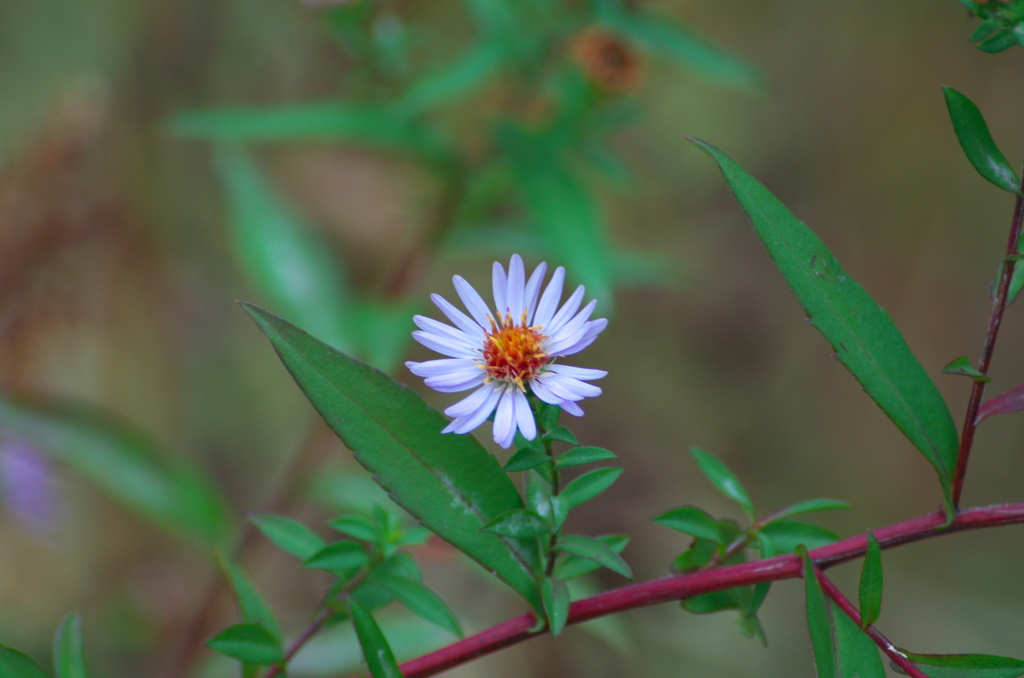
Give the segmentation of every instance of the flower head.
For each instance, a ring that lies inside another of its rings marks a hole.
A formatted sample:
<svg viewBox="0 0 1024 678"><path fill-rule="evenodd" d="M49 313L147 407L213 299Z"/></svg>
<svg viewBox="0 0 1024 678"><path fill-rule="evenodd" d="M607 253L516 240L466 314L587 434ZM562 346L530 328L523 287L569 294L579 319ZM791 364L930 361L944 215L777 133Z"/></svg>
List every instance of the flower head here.
<svg viewBox="0 0 1024 678"><path fill-rule="evenodd" d="M431 295L432 300L455 327L420 315L413 318L419 329L412 334L419 343L450 358L405 364L415 374L425 378L426 385L440 392L476 391L444 411L454 419L442 432L468 433L482 424L494 412L493 439L504 448L510 447L517 430L529 441L537 436L536 424L527 399L528 393L573 415L582 416L578 401L601 394L601 388L586 382L606 376L607 371L561 365L556 359L576 353L588 346L607 325L607 319L589 320L597 300L580 309L585 290L581 284L559 309L566 271L558 266L541 295L541 286L548 266L542 262L526 280L523 262L517 253L511 259L507 273L498 261L493 264L492 279L495 314L470 284L458 275L453 278L455 289L470 315L465 314L439 295Z"/></svg>

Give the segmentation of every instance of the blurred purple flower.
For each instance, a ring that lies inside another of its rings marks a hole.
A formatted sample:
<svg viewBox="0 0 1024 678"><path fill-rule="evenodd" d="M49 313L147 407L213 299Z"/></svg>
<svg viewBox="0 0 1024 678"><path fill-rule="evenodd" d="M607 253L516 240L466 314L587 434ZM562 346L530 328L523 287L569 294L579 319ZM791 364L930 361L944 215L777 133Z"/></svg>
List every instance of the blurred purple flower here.
<svg viewBox="0 0 1024 678"><path fill-rule="evenodd" d="M29 530L39 536L44 536L53 531L58 511L58 500L52 484L53 471L48 459L36 446L22 439L0 439L0 504Z"/></svg>

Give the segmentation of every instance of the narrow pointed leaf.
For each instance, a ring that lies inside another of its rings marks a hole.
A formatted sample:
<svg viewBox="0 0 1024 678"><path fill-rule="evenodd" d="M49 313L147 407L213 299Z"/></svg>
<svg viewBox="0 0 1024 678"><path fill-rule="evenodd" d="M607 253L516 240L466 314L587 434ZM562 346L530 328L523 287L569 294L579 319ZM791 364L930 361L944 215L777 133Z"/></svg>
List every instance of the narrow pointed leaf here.
<svg viewBox="0 0 1024 678"><path fill-rule="evenodd" d="M226 547L232 538L231 519L226 501L210 480L197 468L173 458L140 431L110 415L82 402L19 398L0 398L0 428L5 435L23 437L98 486L117 501L163 528L188 538L201 547L214 551Z"/></svg>
<svg viewBox="0 0 1024 678"><path fill-rule="evenodd" d="M601 565L593 560L567 553L556 565L553 575L558 578L567 581L600 569ZM624 535L602 535L595 538L616 554L620 554L629 542L629 537Z"/></svg>
<svg viewBox="0 0 1024 678"><path fill-rule="evenodd" d="M839 659L840 678L887 678L884 665L879 653L879 648L869 636L861 631L853 621L839 607L832 604L831 608L836 638L836 648Z"/></svg>
<svg viewBox="0 0 1024 678"><path fill-rule="evenodd" d="M303 568L317 569L329 571L339 571L354 570L370 563L370 558L363 546L353 541L340 541L326 546L314 553L303 562Z"/></svg>
<svg viewBox="0 0 1024 678"><path fill-rule="evenodd" d="M49 678L46 672L32 659L18 650L0 645L0 676L7 678Z"/></svg>
<svg viewBox="0 0 1024 678"><path fill-rule="evenodd" d="M557 637L563 629L568 617L570 600L568 590L564 581L553 577L545 577L541 583L541 594L544 605L544 609L549 629L553 637Z"/></svg>
<svg viewBox="0 0 1024 678"><path fill-rule="evenodd" d="M392 651L385 637L370 612L358 601L351 597L346 597L346 605L349 616L353 623L364 658L373 678L402 678L402 674Z"/></svg>
<svg viewBox="0 0 1024 678"><path fill-rule="evenodd" d="M286 552L303 560L308 558L324 547L324 542L306 526L288 517L267 513L250 513L247 517L270 541Z"/></svg>
<svg viewBox="0 0 1024 678"><path fill-rule="evenodd" d="M654 518L653 522L694 537L710 541L721 545L725 543L725 539L721 532L718 522L709 514L701 509L691 506L684 506L669 511Z"/></svg>
<svg viewBox="0 0 1024 678"><path fill-rule="evenodd" d="M839 539L837 534L819 526L801 522L775 521L761 528L760 532L767 535L780 554L795 553L798 546L802 545L810 550L833 543Z"/></svg>
<svg viewBox="0 0 1024 678"><path fill-rule="evenodd" d="M816 669L817 678L839 678L837 667L832 622L827 599L816 575L814 567L807 554L807 550L801 546L797 552L804 561L803 576L805 583L806 609L809 630Z"/></svg>
<svg viewBox="0 0 1024 678"><path fill-rule="evenodd" d="M575 507L597 496L610 487L621 474L624 469L613 467L593 470L576 478L566 485L561 495L570 507Z"/></svg>
<svg viewBox="0 0 1024 678"><path fill-rule="evenodd" d="M967 357L961 357L952 361L941 369L941 373L948 374L967 376L979 381L989 382L990 378L973 367L970 361Z"/></svg>
<svg viewBox="0 0 1024 678"><path fill-rule="evenodd" d="M951 484L958 448L958 434L948 407L887 313L845 272L819 238L764 187L719 149L702 141L692 141L716 161L762 242L815 326L830 343L836 356L858 380L866 392L934 467L939 477L947 507L952 505Z"/></svg>
<svg viewBox="0 0 1024 678"><path fill-rule="evenodd" d="M375 524L367 518L357 515L345 516L333 520L329 523L330 527L346 535L358 540L374 543L381 540L381 534L380 527Z"/></svg>
<svg viewBox="0 0 1024 678"><path fill-rule="evenodd" d="M519 472L529 470L549 461L551 459L544 450L529 446L520 449L510 458L503 468L507 472Z"/></svg>
<svg viewBox="0 0 1024 678"><path fill-rule="evenodd" d="M243 622L264 628L279 642L281 638L281 631L275 616L247 576L236 563L222 558L221 563L236 598Z"/></svg>
<svg viewBox="0 0 1024 678"><path fill-rule="evenodd" d="M394 597L400 603L415 615L461 638L463 633L459 623L455 616L438 594L420 582L408 578L377 571L372 575L371 580L387 589Z"/></svg>
<svg viewBox="0 0 1024 678"><path fill-rule="evenodd" d="M791 505L780 510L772 515L777 519L779 519L796 515L829 510L837 510L850 509L851 505L845 501L823 498L818 498L798 502Z"/></svg>
<svg viewBox="0 0 1024 678"><path fill-rule="evenodd" d="M749 604L744 613L746 617L755 617L770 590L772 582L768 581L759 583L754 586ZM766 559L774 557L777 553L775 545L767 535L761 533L757 535L760 547L761 559Z"/></svg>
<svg viewBox="0 0 1024 678"><path fill-rule="evenodd" d="M444 416L424 403L415 393L381 373L334 350L281 319L249 304L243 305L270 340L281 359L319 413L394 500L436 534L466 553L513 588L539 611L541 607L533 572L540 567L538 546L527 541L507 539L480 531L491 520L506 511L524 507L519 493L493 457L472 436L440 433L448 422Z"/></svg>
<svg viewBox="0 0 1024 678"><path fill-rule="evenodd" d="M237 624L229 627L206 642L209 647L223 654L247 663L262 665L275 664L284 661L284 654L279 642L271 633L261 626L250 624Z"/></svg>
<svg viewBox="0 0 1024 678"><path fill-rule="evenodd" d="M564 442L571 445L579 445L578 441L574 434L567 427L559 425L544 434L543 438L550 441Z"/></svg>
<svg viewBox="0 0 1024 678"><path fill-rule="evenodd" d="M993 140L985 120L976 105L967 97L951 87L943 87L946 104L958 140L971 164L981 176L998 187L1015 194L1019 194L1019 181L1013 169Z"/></svg>
<svg viewBox="0 0 1024 678"><path fill-rule="evenodd" d="M1000 656L979 654L939 655L903 653L931 678L1018 678L1024 675L1024 660Z"/></svg>
<svg viewBox="0 0 1024 678"><path fill-rule="evenodd" d="M555 463L556 468L566 468L595 462L608 460L618 458L615 454L609 450L600 447L582 446L569 450L558 457Z"/></svg>
<svg viewBox="0 0 1024 678"><path fill-rule="evenodd" d="M632 580L632 573L630 568L617 552L598 539L579 535L567 535L559 538L555 546L555 550L562 551L583 558L591 560L627 578Z"/></svg>
<svg viewBox="0 0 1024 678"><path fill-rule="evenodd" d="M513 509L495 518L481 529L486 532L519 539L528 539L550 534L552 530L551 522L546 518L533 511L526 509Z"/></svg>
<svg viewBox="0 0 1024 678"><path fill-rule="evenodd" d="M748 517L752 520L754 513L753 505L745 489L738 479L724 463L710 452L693 446L689 451L696 460L701 471L720 492L740 505Z"/></svg>
<svg viewBox="0 0 1024 678"><path fill-rule="evenodd" d="M872 533L868 530L867 537L867 547L861 574L859 590L859 601L861 617L861 630L876 622L880 613L883 588L883 576L880 545Z"/></svg>
<svg viewBox="0 0 1024 678"><path fill-rule="evenodd" d="M84 654L81 617L76 614L69 614L63 620L55 635L53 652L55 673L57 678L88 678Z"/></svg>
<svg viewBox="0 0 1024 678"><path fill-rule="evenodd" d="M1010 389L1004 393L988 400L980 406L975 422L978 423L991 416L1019 411L1024 409L1024 383Z"/></svg>

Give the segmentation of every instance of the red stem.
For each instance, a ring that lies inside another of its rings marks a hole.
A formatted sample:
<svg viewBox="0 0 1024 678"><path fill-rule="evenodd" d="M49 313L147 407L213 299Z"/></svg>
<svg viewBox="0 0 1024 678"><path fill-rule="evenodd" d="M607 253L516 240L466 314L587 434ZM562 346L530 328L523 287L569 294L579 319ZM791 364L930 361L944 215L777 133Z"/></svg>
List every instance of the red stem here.
<svg viewBox="0 0 1024 678"><path fill-rule="evenodd" d="M908 675L912 678L930 678L905 656L880 632L872 624L865 627L864 631L886 655ZM819 568L815 567L815 574L825 593L860 627L861 617L859 612L838 588Z"/></svg>
<svg viewBox="0 0 1024 678"><path fill-rule="evenodd" d="M1006 253L997 290L994 298L982 353L977 370L987 375L1007 302L1010 283L1014 272L1018 251L1024 217L1024 198L1018 194L1016 201ZM985 388L985 381L978 379L973 384L962 430L952 488L952 499L954 507L958 507L962 491L963 483L977 425L977 416ZM1024 192L1024 176L1022 176L1021 191Z"/></svg>
<svg viewBox="0 0 1024 678"><path fill-rule="evenodd" d="M799 577L802 573L802 561L798 555L786 555L687 574L677 575L623 587L576 601L570 607L568 625L639 607L687 598L696 595L735 587ZM533 614L527 613L431 653L405 663L400 666L404 678L424 678L546 632L537 629ZM881 547L889 548L946 533L1002 525L1024 523L1024 502L966 509L958 512L950 527L944 528L946 517L942 512L933 513L873 531ZM861 557L866 549L866 536L861 534L809 552L811 559L820 567L825 568Z"/></svg>

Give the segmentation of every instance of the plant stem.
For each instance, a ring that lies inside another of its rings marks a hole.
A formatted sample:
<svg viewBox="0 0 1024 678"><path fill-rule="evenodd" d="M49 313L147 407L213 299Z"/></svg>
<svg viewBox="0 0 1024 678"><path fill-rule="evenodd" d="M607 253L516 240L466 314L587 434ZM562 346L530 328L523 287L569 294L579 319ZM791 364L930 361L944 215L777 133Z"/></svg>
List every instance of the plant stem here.
<svg viewBox="0 0 1024 678"><path fill-rule="evenodd" d="M687 574L677 575L623 587L576 601L571 604L567 624L573 624L639 607L677 600L724 589L798 577L802 574L802 560L797 555L786 555ZM536 621L532 613L526 613L489 629L401 665L404 678L425 678L503 648L545 633L535 629ZM881 547L889 548L952 532L1004 525L1024 523L1024 502L966 509L959 512L950 526L946 529L946 516L940 511L873 531ZM820 567L825 568L862 557L866 549L867 537L862 534L810 551L810 558Z"/></svg>
<svg viewBox="0 0 1024 678"><path fill-rule="evenodd" d="M930 678L898 650L895 645L873 626L869 624L865 627L864 631L887 656L908 675L912 678ZM861 622L860 613L819 567L814 567L815 574L825 593L859 626Z"/></svg>
<svg viewBox="0 0 1024 678"><path fill-rule="evenodd" d="M984 344L977 371L987 375L1007 302L1010 284L1015 267L1024 219L1024 197L1017 195L1006 252L996 293L994 297ZM974 380L962 430L952 488L952 500L954 508L958 508L964 479L977 424L977 417L985 387L985 380ZM1024 193L1024 177L1022 177L1021 192Z"/></svg>

